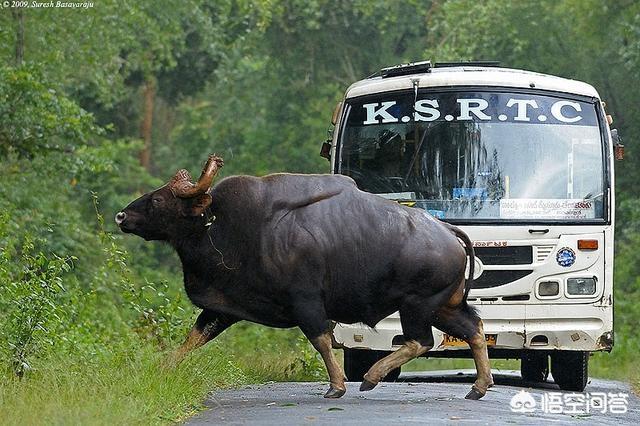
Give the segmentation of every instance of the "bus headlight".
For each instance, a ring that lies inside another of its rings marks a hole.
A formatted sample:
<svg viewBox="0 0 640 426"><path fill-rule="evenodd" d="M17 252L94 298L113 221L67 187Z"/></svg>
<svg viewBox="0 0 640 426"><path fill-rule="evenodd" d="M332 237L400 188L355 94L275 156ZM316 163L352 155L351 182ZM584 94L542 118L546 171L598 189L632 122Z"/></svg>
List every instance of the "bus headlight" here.
<svg viewBox="0 0 640 426"><path fill-rule="evenodd" d="M559 282L555 281L543 281L538 284L538 295L544 297L548 297L557 296L559 293Z"/></svg>
<svg viewBox="0 0 640 426"><path fill-rule="evenodd" d="M596 294L596 280L595 276L590 278L567 278L567 292L569 295L580 296L590 296Z"/></svg>

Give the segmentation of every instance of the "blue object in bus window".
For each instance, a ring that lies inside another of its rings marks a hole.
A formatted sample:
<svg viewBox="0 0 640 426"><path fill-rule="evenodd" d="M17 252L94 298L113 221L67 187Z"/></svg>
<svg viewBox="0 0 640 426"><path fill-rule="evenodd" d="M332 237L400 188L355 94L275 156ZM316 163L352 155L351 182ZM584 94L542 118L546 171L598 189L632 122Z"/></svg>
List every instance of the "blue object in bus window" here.
<svg viewBox="0 0 640 426"><path fill-rule="evenodd" d="M445 212L441 210L437 210L427 209L427 212L433 216L439 219L444 219L445 215Z"/></svg>
<svg viewBox="0 0 640 426"><path fill-rule="evenodd" d="M453 188L453 199L479 199L483 200L487 198L487 192L486 188Z"/></svg>

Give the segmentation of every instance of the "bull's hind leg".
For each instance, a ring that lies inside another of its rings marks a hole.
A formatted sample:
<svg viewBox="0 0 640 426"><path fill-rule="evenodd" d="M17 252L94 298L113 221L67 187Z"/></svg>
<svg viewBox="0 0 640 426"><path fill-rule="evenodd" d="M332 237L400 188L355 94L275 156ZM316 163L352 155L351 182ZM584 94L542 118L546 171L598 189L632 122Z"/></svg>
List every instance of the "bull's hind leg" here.
<svg viewBox="0 0 640 426"><path fill-rule="evenodd" d="M486 393L488 388L492 386L493 382L485 337L482 322L481 320L470 306L464 302L454 307L447 305L438 310L434 323L437 328L450 335L464 340L469 344L473 357L477 372L477 378L470 392L466 395L465 399L472 399L476 400L482 398Z"/></svg>
<svg viewBox="0 0 640 426"><path fill-rule="evenodd" d="M372 389L391 371L401 366L407 362L423 354L432 348L434 343L431 327L428 316L425 312L429 312L425 305L420 306L420 304L413 301L410 305L408 304L400 309L400 316L405 342L399 349L375 363L365 375L360 388L361 391L367 391Z"/></svg>

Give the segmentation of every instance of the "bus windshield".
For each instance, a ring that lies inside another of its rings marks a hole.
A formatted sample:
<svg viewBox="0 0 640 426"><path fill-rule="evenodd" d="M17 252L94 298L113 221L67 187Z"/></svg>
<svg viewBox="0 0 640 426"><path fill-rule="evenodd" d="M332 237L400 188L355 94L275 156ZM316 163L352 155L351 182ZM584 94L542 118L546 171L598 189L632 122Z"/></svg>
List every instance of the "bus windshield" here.
<svg viewBox="0 0 640 426"><path fill-rule="evenodd" d="M604 180L602 139L594 103L574 99L525 93L452 91L439 93L421 92L377 94L373 97L360 98L347 104L345 124L339 143L338 172L352 177L361 189L423 208L438 218L455 220L530 221L543 220L580 222L604 218Z"/></svg>

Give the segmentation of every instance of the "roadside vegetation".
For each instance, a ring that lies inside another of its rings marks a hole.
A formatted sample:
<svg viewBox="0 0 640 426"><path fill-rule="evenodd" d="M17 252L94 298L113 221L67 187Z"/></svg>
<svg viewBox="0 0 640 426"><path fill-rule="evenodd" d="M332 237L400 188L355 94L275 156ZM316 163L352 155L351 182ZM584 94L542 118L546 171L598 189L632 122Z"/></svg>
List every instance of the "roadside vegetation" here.
<svg viewBox="0 0 640 426"><path fill-rule="evenodd" d="M0 418L3 424L74 423L164 423L182 420L198 410L210 389L275 380L326 380L321 361L299 332L238 324L174 369L166 369L162 361L183 339L197 315L182 289L179 261L168 247L120 235L113 222L113 215L138 195L162 184L180 167L196 173L207 154L215 151L227 160L223 175L242 173L259 175L275 171L326 172L329 167L317 154L334 107L347 85L387 65L425 58L434 60L499 59L503 64L589 81L600 91L630 149L624 162L617 163L616 344L613 352L592 357L591 375L640 383L640 373L635 358L640 349L640 339L634 331L640 312L640 210L637 183L640 179L640 158L634 151L640 119L640 3L569 0L562 2L443 1L394 3L385 1L351 2L247 1L239 0L125 3L107 0L89 9L0 9ZM428 360L420 363L424 368L459 366L466 361Z"/></svg>

